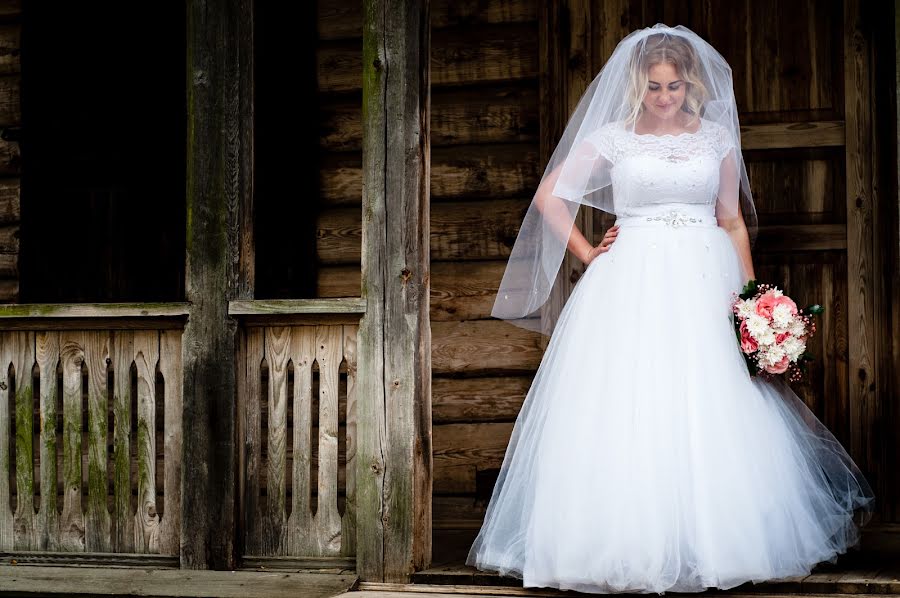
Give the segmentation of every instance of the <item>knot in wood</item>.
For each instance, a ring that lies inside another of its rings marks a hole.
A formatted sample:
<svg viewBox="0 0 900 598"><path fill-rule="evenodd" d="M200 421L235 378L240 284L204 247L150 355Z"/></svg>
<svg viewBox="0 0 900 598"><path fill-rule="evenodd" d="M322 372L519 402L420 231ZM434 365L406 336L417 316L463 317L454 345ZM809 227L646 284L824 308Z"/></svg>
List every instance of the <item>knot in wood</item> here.
<svg viewBox="0 0 900 598"><path fill-rule="evenodd" d="M383 64L380 58L381 57L376 57L373 61L373 66L376 71L382 71L383 69Z"/></svg>
<svg viewBox="0 0 900 598"><path fill-rule="evenodd" d="M409 279L411 276L411 271L408 267L404 267L401 272L401 277L403 282L406 283Z"/></svg>
<svg viewBox="0 0 900 598"><path fill-rule="evenodd" d="M147 513L150 518L151 518L155 517L157 513L154 504L150 504L147 508Z"/></svg>
<svg viewBox="0 0 900 598"><path fill-rule="evenodd" d="M7 385L4 381L0 381L0 390L7 390Z"/></svg>
<svg viewBox="0 0 900 598"><path fill-rule="evenodd" d="M196 86L207 86L209 81L208 75L206 71L202 69L197 69L199 70L194 71L193 80L193 84Z"/></svg>

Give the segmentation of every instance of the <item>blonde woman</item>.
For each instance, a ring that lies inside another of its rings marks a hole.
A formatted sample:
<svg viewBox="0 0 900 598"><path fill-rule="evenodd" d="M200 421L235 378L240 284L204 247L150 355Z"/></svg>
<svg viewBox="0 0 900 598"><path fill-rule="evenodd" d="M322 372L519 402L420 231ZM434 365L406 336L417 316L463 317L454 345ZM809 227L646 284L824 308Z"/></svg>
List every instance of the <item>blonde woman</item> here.
<svg viewBox="0 0 900 598"><path fill-rule="evenodd" d="M749 375L734 335L730 302L754 274L751 251L758 223L741 149L731 70L720 54L688 28L659 25L627 35L585 92L545 170L512 251L491 315L552 336L518 417L482 527L468 554L468 565L522 578L523 584L598 593L699 591L806 574L820 561L832 561L859 541L858 527L870 518L874 499L870 486L845 450L782 379L767 380ZM566 250L588 265L557 318L545 306ZM616 225L593 247L572 223L581 204L616 215Z"/></svg>

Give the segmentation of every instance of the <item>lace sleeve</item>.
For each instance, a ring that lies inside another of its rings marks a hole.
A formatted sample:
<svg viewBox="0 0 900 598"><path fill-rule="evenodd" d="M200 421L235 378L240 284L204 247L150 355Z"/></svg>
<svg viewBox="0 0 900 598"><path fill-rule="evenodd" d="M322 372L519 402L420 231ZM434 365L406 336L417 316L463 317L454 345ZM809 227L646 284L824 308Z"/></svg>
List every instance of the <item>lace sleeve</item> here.
<svg viewBox="0 0 900 598"><path fill-rule="evenodd" d="M735 147L735 144L729 133L728 129L721 125L716 123L713 134L713 144L719 161L723 160L731 149Z"/></svg>
<svg viewBox="0 0 900 598"><path fill-rule="evenodd" d="M584 141L590 143L596 151L598 156L601 156L611 163L615 164L615 143L614 131L611 124L607 124L594 131L585 137Z"/></svg>

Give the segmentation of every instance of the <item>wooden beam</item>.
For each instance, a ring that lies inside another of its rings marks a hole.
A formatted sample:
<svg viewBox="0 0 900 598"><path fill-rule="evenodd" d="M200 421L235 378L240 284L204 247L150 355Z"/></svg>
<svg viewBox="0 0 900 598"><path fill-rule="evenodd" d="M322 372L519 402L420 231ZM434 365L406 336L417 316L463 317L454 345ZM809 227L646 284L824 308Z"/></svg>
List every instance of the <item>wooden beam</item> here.
<svg viewBox="0 0 900 598"><path fill-rule="evenodd" d="M869 478L877 495L883 483L880 458L874 449L879 445L873 438L880 415L879 397L876 391L874 299L874 278L877 274L873 268L873 215L876 211L873 182L873 148L871 67L871 33L863 13L866 8L860 0L844 0L844 34L843 38L846 139L846 186L848 288L848 363L850 374L849 400L851 417L851 454Z"/></svg>
<svg viewBox="0 0 900 598"><path fill-rule="evenodd" d="M429 208L430 148L429 135L430 45L429 0L365 0L363 28L363 117L362 295L367 307L359 329L357 493L358 515L357 553L358 573L362 579L377 581L407 580L413 571L427 567L431 558L431 336L429 322Z"/></svg>
<svg viewBox="0 0 900 598"><path fill-rule="evenodd" d="M366 302L360 298L348 297L346 298L306 299L288 300L238 300L229 302L229 312L232 316L243 315L310 314L360 314L365 313Z"/></svg>
<svg viewBox="0 0 900 598"><path fill-rule="evenodd" d="M756 125L746 125L741 127L741 146L743 150L841 146L845 144L845 121L818 121L816 122L784 123L771 123Z"/></svg>
<svg viewBox="0 0 900 598"><path fill-rule="evenodd" d="M186 299L192 304L183 340L183 434L181 567L193 569L231 569L235 567L235 370L232 357L235 353L235 325L228 315L228 300L252 298L252 256L246 253L249 235L243 233L251 211L252 169L252 80L248 80L252 58L252 0L188 0L187 5L187 154Z"/></svg>

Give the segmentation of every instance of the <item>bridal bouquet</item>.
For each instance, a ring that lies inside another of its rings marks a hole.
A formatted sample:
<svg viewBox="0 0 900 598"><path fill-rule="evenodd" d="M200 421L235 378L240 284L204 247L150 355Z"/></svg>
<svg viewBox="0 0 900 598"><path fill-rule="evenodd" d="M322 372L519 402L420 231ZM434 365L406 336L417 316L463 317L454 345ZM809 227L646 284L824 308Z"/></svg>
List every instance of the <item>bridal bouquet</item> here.
<svg viewBox="0 0 900 598"><path fill-rule="evenodd" d="M772 284L757 284L757 280L750 280L745 286L741 294L734 299L732 306L736 336L751 375L760 375L766 377L786 373L791 381L801 380L805 362L813 359L806 353L806 341L816 330L812 316L822 314L823 307L817 304L798 310L796 303Z"/></svg>

